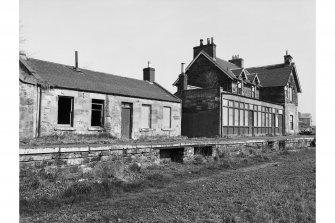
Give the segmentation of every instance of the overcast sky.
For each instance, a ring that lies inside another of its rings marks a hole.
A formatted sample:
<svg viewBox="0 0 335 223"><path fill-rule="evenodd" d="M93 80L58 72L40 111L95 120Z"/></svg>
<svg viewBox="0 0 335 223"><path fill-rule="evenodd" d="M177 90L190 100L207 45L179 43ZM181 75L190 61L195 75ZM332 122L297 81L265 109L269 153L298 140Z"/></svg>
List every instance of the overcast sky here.
<svg viewBox="0 0 335 223"><path fill-rule="evenodd" d="M309 0L209 0L205 1L195 0L136 0L129 1L103 0L99 1L83 0L20 0L20 20L23 27L21 31L22 35L26 41L22 46L29 56L39 59L71 65L74 65L74 51L79 50L79 67L105 72L127 77L142 79L142 69L147 66L147 61L151 60L151 64L156 70L156 81L173 93L177 90L172 85L179 75L181 62L189 63L193 56L193 47L199 45L199 40L213 37L217 47L217 56L226 60L230 59L233 54L238 54L244 59L245 67L266 65L282 63L286 49L292 55L297 67L299 77L303 92L299 96L299 111L311 113L315 121L315 96L316 92L315 83L316 78L315 63L315 0Z"/></svg>

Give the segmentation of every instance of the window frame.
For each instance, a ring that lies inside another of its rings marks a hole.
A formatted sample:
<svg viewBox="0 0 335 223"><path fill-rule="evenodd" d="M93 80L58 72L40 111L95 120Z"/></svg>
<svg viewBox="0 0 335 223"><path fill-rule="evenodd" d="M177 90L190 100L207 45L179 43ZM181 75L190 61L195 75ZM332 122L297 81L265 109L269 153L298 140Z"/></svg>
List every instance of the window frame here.
<svg viewBox="0 0 335 223"><path fill-rule="evenodd" d="M146 129L150 129L152 126L152 106L149 104L142 104L141 109L141 119L142 121L144 116L143 111L143 107L149 107L148 122L148 127L144 127L142 124L144 123L141 122L141 128Z"/></svg>
<svg viewBox="0 0 335 223"><path fill-rule="evenodd" d="M92 98L91 101L91 127L104 127L104 121L105 111L104 113L105 107L105 101L101 99L96 99ZM94 125L92 124L93 118L93 111L100 111L100 125ZM100 105L101 107L101 109L99 109L93 108L93 105Z"/></svg>
<svg viewBox="0 0 335 223"><path fill-rule="evenodd" d="M75 97L71 96L58 95L57 98L57 125L62 126L66 126L73 127L74 117L74 98ZM66 98L71 100L70 103L71 103L70 114L70 122L69 124L59 123L60 121L60 116L59 118L60 110L59 111L60 106L59 105L61 97L62 98Z"/></svg>
<svg viewBox="0 0 335 223"><path fill-rule="evenodd" d="M163 129L171 129L172 127L172 111L171 107L167 106L163 106L163 123L162 122ZM165 119L164 113L165 115L164 110L165 109L169 109L169 118L168 116L169 122L169 126L164 126L165 121L164 120L165 120L164 117Z"/></svg>

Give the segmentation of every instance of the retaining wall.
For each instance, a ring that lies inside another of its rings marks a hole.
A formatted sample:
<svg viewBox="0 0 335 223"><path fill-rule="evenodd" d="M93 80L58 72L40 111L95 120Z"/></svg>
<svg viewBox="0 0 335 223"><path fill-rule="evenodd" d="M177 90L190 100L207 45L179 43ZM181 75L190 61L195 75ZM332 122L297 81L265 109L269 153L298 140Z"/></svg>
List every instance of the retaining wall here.
<svg viewBox="0 0 335 223"><path fill-rule="evenodd" d="M168 162L172 161L185 163L192 162L195 156L200 155L215 158L215 157L247 155L285 150L305 148L310 146L314 139L313 137L307 137L303 138L274 139L236 140L212 140L192 142L172 143L131 144L113 145L78 145L34 147L20 147L20 168L30 167L41 168L49 166L60 166L83 165L95 162L115 161L120 160L126 164L139 163L144 167L163 162Z"/></svg>

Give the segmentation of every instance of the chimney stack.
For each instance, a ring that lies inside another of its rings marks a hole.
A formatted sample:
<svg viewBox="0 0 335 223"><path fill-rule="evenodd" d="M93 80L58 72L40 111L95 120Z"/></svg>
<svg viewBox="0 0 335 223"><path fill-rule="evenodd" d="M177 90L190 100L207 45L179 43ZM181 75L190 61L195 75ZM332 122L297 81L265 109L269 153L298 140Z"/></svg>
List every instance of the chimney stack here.
<svg viewBox="0 0 335 223"><path fill-rule="evenodd" d="M187 74L184 73L184 64L186 63L181 63L181 74L179 75L178 86L178 91L187 90L188 77Z"/></svg>
<svg viewBox="0 0 335 223"><path fill-rule="evenodd" d="M150 61L148 61L148 67L143 69L143 80L148 81L153 83L154 81L155 83L155 69L151 67L150 66Z"/></svg>
<svg viewBox="0 0 335 223"><path fill-rule="evenodd" d="M293 57L290 55L289 56L287 49L286 51L286 55L284 55L284 64L286 65L290 65L292 62Z"/></svg>
<svg viewBox="0 0 335 223"><path fill-rule="evenodd" d="M203 39L200 39L200 45L195 47L193 47L193 54L194 58L202 51L204 51L206 53L215 60L216 58L216 44L215 46L214 41L213 37L211 38L212 42L211 43L210 38L207 38L207 45L203 45Z"/></svg>
<svg viewBox="0 0 335 223"><path fill-rule="evenodd" d="M231 60L229 60L229 62L234 64L240 68L244 68L244 60L243 58L239 58L239 55L233 55Z"/></svg>
<svg viewBox="0 0 335 223"><path fill-rule="evenodd" d="M78 64L78 51L75 51L75 65L74 69L77 71L79 71Z"/></svg>

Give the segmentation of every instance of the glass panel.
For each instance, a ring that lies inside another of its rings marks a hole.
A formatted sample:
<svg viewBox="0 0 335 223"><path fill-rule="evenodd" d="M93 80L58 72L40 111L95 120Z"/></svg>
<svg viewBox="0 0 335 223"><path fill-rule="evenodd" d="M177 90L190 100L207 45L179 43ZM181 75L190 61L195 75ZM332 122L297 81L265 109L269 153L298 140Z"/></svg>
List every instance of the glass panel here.
<svg viewBox="0 0 335 223"><path fill-rule="evenodd" d="M239 107L239 102L236 102L235 100L234 107L237 108Z"/></svg>
<svg viewBox="0 0 335 223"><path fill-rule="evenodd" d="M222 124L223 126L227 126L228 122L228 108L227 107L223 107L222 110Z"/></svg>
<svg viewBox="0 0 335 223"><path fill-rule="evenodd" d="M238 109L234 109L234 126L238 126L239 124L239 110Z"/></svg>
<svg viewBox="0 0 335 223"><path fill-rule="evenodd" d="M275 127L279 127L278 115L276 113L275 118Z"/></svg>
<svg viewBox="0 0 335 223"><path fill-rule="evenodd" d="M163 128L171 128L171 108L169 107L163 107Z"/></svg>
<svg viewBox="0 0 335 223"><path fill-rule="evenodd" d="M233 107L234 102L233 101L229 101L229 103L228 101L229 107Z"/></svg>
<svg viewBox="0 0 335 223"><path fill-rule="evenodd" d="M258 121L258 127L261 127L262 121L261 116L261 112L258 111L257 114L258 112L258 119L257 117Z"/></svg>
<svg viewBox="0 0 335 223"><path fill-rule="evenodd" d="M245 119L244 126L248 126L249 125L248 120L248 112L250 111L246 110L244 111L245 113L245 117L244 115Z"/></svg>
<svg viewBox="0 0 335 223"><path fill-rule="evenodd" d="M244 126L244 110L240 110L239 114L240 112L240 117L239 126Z"/></svg>
<svg viewBox="0 0 335 223"><path fill-rule="evenodd" d="M222 106L228 106L228 100L224 99L222 101Z"/></svg>
<svg viewBox="0 0 335 223"><path fill-rule="evenodd" d="M244 109L242 108L244 108L244 103L240 102L240 108Z"/></svg>
<svg viewBox="0 0 335 223"><path fill-rule="evenodd" d="M249 109L249 104L246 103L245 105L245 109Z"/></svg>
<svg viewBox="0 0 335 223"><path fill-rule="evenodd" d="M229 108L229 126L233 126L233 117L234 117L233 113L233 109L231 108Z"/></svg>
<svg viewBox="0 0 335 223"><path fill-rule="evenodd" d="M257 116L257 112L253 112L253 116L254 122L253 124L256 128L258 126L258 122L257 119L258 121Z"/></svg>

